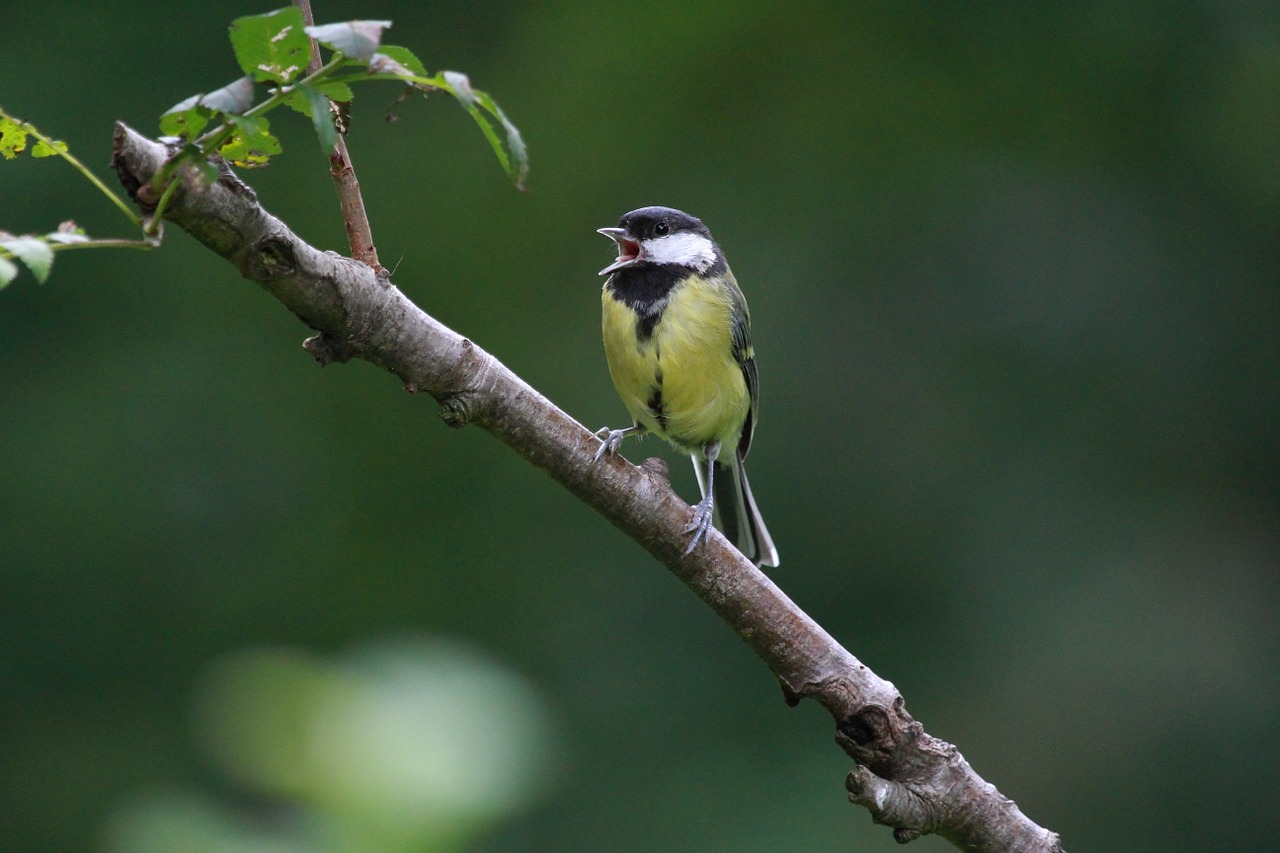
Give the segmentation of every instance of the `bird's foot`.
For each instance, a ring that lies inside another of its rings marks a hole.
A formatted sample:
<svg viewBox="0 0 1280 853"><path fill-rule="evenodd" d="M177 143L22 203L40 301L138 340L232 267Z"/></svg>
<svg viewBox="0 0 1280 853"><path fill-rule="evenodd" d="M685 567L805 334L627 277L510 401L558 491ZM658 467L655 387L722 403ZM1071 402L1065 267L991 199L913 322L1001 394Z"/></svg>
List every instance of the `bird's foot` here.
<svg viewBox="0 0 1280 853"><path fill-rule="evenodd" d="M713 519L713 497L709 495L701 500L693 509L693 516L690 524L684 532L692 534L690 541L686 547L683 556L688 556L700 543L705 541Z"/></svg>
<svg viewBox="0 0 1280 853"><path fill-rule="evenodd" d="M624 438L633 430L629 429L611 429L607 427L603 427L594 434L602 441L592 461L597 463L604 455L613 455L617 453Z"/></svg>

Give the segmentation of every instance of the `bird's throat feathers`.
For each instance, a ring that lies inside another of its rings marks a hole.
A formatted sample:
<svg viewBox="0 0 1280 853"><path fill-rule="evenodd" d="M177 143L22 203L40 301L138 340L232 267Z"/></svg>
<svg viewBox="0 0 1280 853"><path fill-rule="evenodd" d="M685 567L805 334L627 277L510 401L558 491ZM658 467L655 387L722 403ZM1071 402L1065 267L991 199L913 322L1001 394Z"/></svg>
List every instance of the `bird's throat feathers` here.
<svg viewBox="0 0 1280 853"><path fill-rule="evenodd" d="M646 262L619 270L612 274L605 285L615 298L636 312L642 321L646 316L660 314L672 290L688 278L699 277L713 279L725 273L728 269L723 255L711 240L696 234L676 234L666 238L646 242Z"/></svg>
<svg viewBox="0 0 1280 853"><path fill-rule="evenodd" d="M726 338L726 352L731 350L729 339L736 286L731 273L721 258L717 264L718 274L701 275L685 267L660 267L648 266L619 271L606 282L604 293L607 315L612 304L615 321L630 326L636 342L643 350L659 335L659 324L670 324L666 318L674 311L679 337L692 335L704 341L723 332Z"/></svg>

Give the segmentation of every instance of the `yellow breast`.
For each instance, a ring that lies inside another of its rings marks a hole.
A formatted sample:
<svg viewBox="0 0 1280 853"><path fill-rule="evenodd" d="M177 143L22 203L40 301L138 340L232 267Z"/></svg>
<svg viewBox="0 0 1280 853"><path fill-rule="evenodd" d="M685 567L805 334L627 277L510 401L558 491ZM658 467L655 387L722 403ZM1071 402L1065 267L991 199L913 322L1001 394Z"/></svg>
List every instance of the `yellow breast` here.
<svg viewBox="0 0 1280 853"><path fill-rule="evenodd" d="M750 404L745 379L732 351L732 303L726 290L718 281L692 275L673 288L650 335L640 336L640 318L636 311L614 298L607 285L602 295L604 344L610 372L619 395L635 421L682 449L692 451L713 440L732 447L737 440Z"/></svg>

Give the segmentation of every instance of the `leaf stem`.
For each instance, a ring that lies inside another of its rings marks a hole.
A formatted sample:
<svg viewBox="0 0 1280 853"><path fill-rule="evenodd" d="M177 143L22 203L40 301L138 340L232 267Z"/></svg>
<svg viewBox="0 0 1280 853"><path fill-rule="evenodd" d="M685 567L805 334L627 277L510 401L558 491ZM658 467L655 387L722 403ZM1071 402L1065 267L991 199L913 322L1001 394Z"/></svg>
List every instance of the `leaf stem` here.
<svg viewBox="0 0 1280 853"><path fill-rule="evenodd" d="M140 216L136 213L77 158L39 130L34 125L16 118L0 108L0 117L20 126L26 132L41 142L76 169L94 186L98 189L136 226L140 226L142 221Z"/></svg>
<svg viewBox="0 0 1280 853"><path fill-rule="evenodd" d="M151 237L157 236L162 226L162 219L163 213L170 199L181 182L175 177L170 179L159 199L152 214L143 227L143 233Z"/></svg>
<svg viewBox="0 0 1280 853"><path fill-rule="evenodd" d="M339 82L350 83L377 81L400 81L442 90L450 94L456 95L454 88L444 80L443 74L439 74L432 77L422 77L415 75L402 75L390 73L355 73L338 78Z"/></svg>
<svg viewBox="0 0 1280 853"><path fill-rule="evenodd" d="M102 239L92 239L69 243L50 243L49 247L52 251L57 252L87 248L125 248L141 250L148 250L158 247L159 243L155 239L133 240L118 238L106 238Z"/></svg>

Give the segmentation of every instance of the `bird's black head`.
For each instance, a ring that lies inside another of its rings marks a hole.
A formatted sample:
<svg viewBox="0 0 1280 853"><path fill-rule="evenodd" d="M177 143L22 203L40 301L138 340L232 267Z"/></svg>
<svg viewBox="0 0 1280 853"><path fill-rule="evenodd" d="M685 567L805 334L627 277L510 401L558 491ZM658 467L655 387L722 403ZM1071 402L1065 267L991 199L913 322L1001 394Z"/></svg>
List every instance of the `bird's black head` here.
<svg viewBox="0 0 1280 853"><path fill-rule="evenodd" d="M619 253L615 262L601 271L602 275L623 269L646 265L669 265L689 268L704 273L723 262L721 252L701 220L679 210L660 206L650 206L634 210L622 216L617 227L598 229L602 233L617 243Z"/></svg>
<svg viewBox="0 0 1280 853"><path fill-rule="evenodd" d="M650 206L637 209L623 215L619 220L619 227L626 229L633 237L641 241L686 232L698 234L710 239L710 233L701 220L680 210L659 206Z"/></svg>

